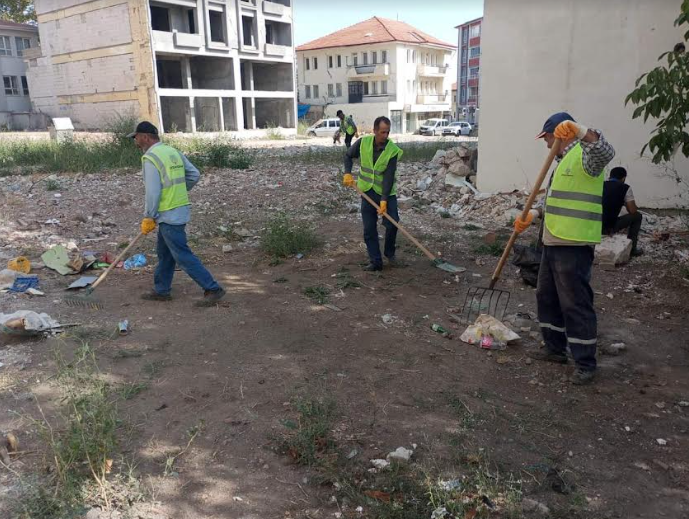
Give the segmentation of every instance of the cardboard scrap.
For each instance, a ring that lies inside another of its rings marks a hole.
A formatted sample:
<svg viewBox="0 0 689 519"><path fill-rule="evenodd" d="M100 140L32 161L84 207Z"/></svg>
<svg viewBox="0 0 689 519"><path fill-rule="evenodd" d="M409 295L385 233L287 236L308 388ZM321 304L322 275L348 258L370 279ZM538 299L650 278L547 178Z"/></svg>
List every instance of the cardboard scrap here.
<svg viewBox="0 0 689 519"><path fill-rule="evenodd" d="M90 285L99 278L96 276L82 276L67 287L67 290L71 289L84 288Z"/></svg>

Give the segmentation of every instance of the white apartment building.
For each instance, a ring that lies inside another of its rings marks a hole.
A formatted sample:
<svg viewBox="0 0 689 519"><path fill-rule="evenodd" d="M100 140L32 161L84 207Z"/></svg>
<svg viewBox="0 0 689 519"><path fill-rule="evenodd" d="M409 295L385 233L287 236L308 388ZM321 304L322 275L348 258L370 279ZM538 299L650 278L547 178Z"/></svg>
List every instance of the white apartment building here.
<svg viewBox="0 0 689 519"><path fill-rule="evenodd" d="M392 120L392 133L414 132L426 118L450 116L451 112L451 87L456 78L456 63L455 46L441 41L403 22L375 17L297 47L297 61L299 69L299 103L324 106L326 116L332 116L340 109L352 116L360 129L370 131L376 117L384 115Z"/></svg>
<svg viewBox="0 0 689 519"><path fill-rule="evenodd" d="M35 26L0 20L0 75L2 79L2 88L0 92L0 128L12 130L26 129L30 126L29 115L31 111L30 93L26 73L26 67L23 56L25 50L37 46L38 42L38 30Z"/></svg>
<svg viewBox="0 0 689 519"><path fill-rule="evenodd" d="M244 131L278 126L296 133L296 96L294 82L293 20L291 0L35 0L42 46L30 56L28 77L35 107L51 116L70 116L77 128L102 128L112 117L131 114L152 121L165 131Z"/></svg>

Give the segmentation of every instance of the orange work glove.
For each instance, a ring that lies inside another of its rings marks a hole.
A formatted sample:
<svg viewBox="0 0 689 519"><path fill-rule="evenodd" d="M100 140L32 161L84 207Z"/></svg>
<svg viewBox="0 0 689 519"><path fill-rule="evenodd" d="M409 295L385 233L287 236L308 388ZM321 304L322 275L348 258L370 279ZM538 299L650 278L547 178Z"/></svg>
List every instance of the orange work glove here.
<svg viewBox="0 0 689 519"><path fill-rule="evenodd" d="M387 213L387 208L388 202L384 200L380 202L378 211L378 215L382 215L386 213Z"/></svg>
<svg viewBox="0 0 689 519"><path fill-rule="evenodd" d="M343 185L347 187L354 187L355 183L354 179L351 173L345 173L343 177Z"/></svg>
<svg viewBox="0 0 689 519"><path fill-rule="evenodd" d="M537 211L531 209L527 215L526 220L522 220L522 216L520 215L515 219L514 226L515 231L520 234L526 230L531 224Z"/></svg>
<svg viewBox="0 0 689 519"><path fill-rule="evenodd" d="M577 123L573 121L562 121L555 129L554 134L555 138L565 141L576 138L581 139L585 136L588 130L586 126Z"/></svg>
<svg viewBox="0 0 689 519"><path fill-rule="evenodd" d="M154 219L152 218L144 218L141 223L141 232L145 235L146 235L153 231L156 227L156 223Z"/></svg>

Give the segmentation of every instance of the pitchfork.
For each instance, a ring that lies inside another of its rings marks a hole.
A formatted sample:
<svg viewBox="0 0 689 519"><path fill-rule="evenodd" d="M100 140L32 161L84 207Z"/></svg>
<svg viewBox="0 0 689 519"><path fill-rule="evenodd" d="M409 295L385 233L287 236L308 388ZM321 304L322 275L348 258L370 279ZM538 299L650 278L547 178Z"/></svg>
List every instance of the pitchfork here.
<svg viewBox="0 0 689 519"><path fill-rule="evenodd" d="M518 236L518 231L514 230L507 243L503 253L495 269L488 287L471 287L468 291L461 313L462 322L466 324L472 324L480 314L489 314L501 321L506 312L511 295L508 291L495 288L511 250ZM555 139L549 153L523 209L522 214L518 217L525 221L537 195L555 157L560 150L561 139Z"/></svg>

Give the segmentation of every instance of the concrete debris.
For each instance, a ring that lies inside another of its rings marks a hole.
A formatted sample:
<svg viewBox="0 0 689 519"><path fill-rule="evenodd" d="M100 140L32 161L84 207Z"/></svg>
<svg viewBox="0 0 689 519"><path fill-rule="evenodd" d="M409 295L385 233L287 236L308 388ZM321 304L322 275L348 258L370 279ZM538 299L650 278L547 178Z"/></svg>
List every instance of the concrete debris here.
<svg viewBox="0 0 689 519"><path fill-rule="evenodd" d="M624 234L617 234L612 236L604 236L600 244L595 249L595 262L601 265L608 266L614 266L626 263L630 259L632 247L632 242Z"/></svg>
<svg viewBox="0 0 689 519"><path fill-rule="evenodd" d="M656 441L658 445L663 446L667 445L667 440L661 438L657 438Z"/></svg>
<svg viewBox="0 0 689 519"><path fill-rule="evenodd" d="M614 343L603 347L603 352L608 355L612 356L616 356L621 354L622 352L626 351L627 347L625 343L620 342L618 343Z"/></svg>
<svg viewBox="0 0 689 519"><path fill-rule="evenodd" d="M408 462L413 454L412 450L403 447L399 447L394 451L390 452L386 457L388 461L394 460L400 462Z"/></svg>
<svg viewBox="0 0 689 519"><path fill-rule="evenodd" d="M371 463L375 468L379 470L383 470L389 467L390 466L390 462L386 460L382 459L373 459L372 458Z"/></svg>
<svg viewBox="0 0 689 519"><path fill-rule="evenodd" d="M524 498L521 503L522 505L522 510L525 512L531 512L538 516L547 517L550 513L549 508L544 504L532 499L528 498Z"/></svg>

